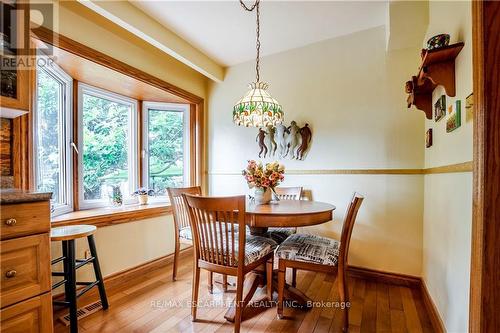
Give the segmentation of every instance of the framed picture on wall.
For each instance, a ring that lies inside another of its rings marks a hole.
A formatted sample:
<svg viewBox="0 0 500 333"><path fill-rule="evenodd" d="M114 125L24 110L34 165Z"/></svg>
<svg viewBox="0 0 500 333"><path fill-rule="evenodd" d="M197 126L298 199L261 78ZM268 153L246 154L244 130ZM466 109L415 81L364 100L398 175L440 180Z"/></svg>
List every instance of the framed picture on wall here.
<svg viewBox="0 0 500 333"><path fill-rule="evenodd" d="M426 131L426 148L430 148L433 144L433 132L432 128L431 128Z"/></svg>
<svg viewBox="0 0 500 333"><path fill-rule="evenodd" d="M434 105L434 117L436 122L437 122L443 118L446 114L446 96L444 95L442 95L436 102Z"/></svg>
<svg viewBox="0 0 500 333"><path fill-rule="evenodd" d="M461 126L461 101L457 100L454 107L453 108L453 104L448 107L448 116L446 124L446 131L449 133L455 130Z"/></svg>

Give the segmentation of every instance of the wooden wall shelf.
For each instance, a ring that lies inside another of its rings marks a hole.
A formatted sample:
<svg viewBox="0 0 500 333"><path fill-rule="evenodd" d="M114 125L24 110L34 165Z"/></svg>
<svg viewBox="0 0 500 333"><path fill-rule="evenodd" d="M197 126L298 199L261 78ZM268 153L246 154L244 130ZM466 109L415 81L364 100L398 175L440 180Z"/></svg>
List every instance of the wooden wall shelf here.
<svg viewBox="0 0 500 333"><path fill-rule="evenodd" d="M408 108L414 105L420 110L424 111L428 119L432 119L432 93L438 85L442 85L447 95L453 98L456 94L455 89L455 60L458 55L464 46L464 42L460 42L442 48L431 50L422 50L422 61L417 76L412 76L411 80L406 82L405 90L409 95L407 100Z"/></svg>

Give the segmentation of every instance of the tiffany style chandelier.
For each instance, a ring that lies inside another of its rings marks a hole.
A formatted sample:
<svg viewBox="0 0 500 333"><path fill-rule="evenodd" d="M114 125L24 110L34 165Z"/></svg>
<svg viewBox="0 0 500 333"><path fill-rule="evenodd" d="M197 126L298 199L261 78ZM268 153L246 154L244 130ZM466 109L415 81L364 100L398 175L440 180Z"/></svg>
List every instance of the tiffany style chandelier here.
<svg viewBox="0 0 500 333"><path fill-rule="evenodd" d="M240 5L247 11L251 11L256 10L256 48L257 52L256 61L256 82L250 83L249 86L250 90L233 106L233 122L239 126L254 127L260 127L275 126L282 123L283 119L283 114L282 107L277 100L272 97L267 90L268 84L260 81L260 8L259 10L260 0L256 0L252 6L248 7L240 0Z"/></svg>

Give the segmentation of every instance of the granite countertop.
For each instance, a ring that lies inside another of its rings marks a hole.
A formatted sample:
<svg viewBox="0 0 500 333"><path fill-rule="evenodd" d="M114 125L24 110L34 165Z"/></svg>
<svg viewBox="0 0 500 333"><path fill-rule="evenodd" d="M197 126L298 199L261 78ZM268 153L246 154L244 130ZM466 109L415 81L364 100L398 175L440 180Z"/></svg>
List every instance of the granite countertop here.
<svg viewBox="0 0 500 333"><path fill-rule="evenodd" d="M52 196L52 192L37 192L27 191L16 189L0 189L0 204L7 204L16 203L31 202L49 200Z"/></svg>

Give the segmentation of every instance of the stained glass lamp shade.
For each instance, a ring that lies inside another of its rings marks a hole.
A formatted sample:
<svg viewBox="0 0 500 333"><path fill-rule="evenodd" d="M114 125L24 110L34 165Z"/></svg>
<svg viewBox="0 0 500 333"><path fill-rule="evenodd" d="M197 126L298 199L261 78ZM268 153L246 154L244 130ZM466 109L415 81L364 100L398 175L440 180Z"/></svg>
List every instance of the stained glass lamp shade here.
<svg viewBox="0 0 500 333"><path fill-rule="evenodd" d="M282 123L283 119L283 115L282 106L267 91L268 84L263 82L256 82L249 84L250 90L234 105L233 112L233 122L239 126L252 127L260 127L275 126Z"/></svg>

